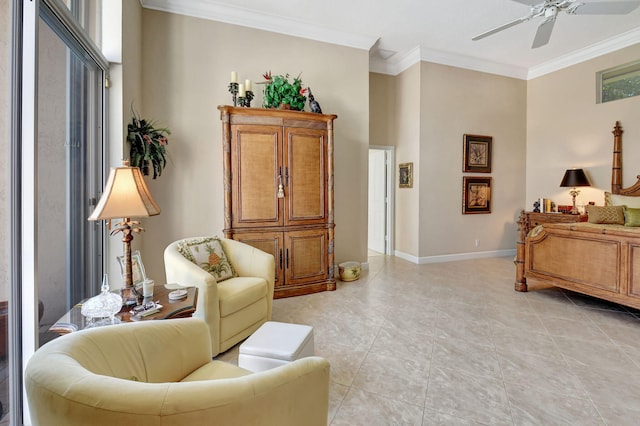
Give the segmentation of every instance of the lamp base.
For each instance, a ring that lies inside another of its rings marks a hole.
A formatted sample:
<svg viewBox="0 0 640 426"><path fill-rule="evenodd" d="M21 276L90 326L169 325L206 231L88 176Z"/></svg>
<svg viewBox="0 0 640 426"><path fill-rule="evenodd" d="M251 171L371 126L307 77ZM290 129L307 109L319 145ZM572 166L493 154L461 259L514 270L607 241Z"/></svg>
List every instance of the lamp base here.
<svg viewBox="0 0 640 426"><path fill-rule="evenodd" d="M576 205L576 194L575 188L572 194L573 201L573 205L572 209L570 213L576 215L580 214L580 213Z"/></svg>
<svg viewBox="0 0 640 426"><path fill-rule="evenodd" d="M140 305L144 299L143 294L136 290L135 287L124 287L120 289L120 294L123 301L123 305Z"/></svg>

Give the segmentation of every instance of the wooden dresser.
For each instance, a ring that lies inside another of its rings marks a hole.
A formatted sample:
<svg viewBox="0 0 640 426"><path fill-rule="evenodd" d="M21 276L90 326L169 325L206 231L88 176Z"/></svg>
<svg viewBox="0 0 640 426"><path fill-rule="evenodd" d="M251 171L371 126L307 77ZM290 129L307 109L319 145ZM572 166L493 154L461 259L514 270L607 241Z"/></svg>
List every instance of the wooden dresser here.
<svg viewBox="0 0 640 426"><path fill-rule="evenodd" d="M248 244L274 255L276 262L274 298L280 298L336 289L334 270L333 122L338 116L303 112L268 109L220 106L224 155L225 236Z"/></svg>
<svg viewBox="0 0 640 426"><path fill-rule="evenodd" d="M522 210L517 224L518 226L516 252L516 256L514 260L516 267L516 280L514 284L516 291L527 291L526 279L524 275L524 261L525 239L531 229L543 223L565 223L586 222L588 219L588 215L553 213L528 212Z"/></svg>

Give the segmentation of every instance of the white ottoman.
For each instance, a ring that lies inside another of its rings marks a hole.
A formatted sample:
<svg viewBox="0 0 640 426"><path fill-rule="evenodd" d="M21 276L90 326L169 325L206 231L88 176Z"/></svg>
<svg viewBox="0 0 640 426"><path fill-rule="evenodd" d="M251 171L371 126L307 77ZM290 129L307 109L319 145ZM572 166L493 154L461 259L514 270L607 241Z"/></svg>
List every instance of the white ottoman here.
<svg viewBox="0 0 640 426"><path fill-rule="evenodd" d="M242 368L255 372L267 370L293 361L302 358L314 355L314 347L313 330L312 326L268 321L262 325L259 329L240 345L239 352L238 365Z"/></svg>

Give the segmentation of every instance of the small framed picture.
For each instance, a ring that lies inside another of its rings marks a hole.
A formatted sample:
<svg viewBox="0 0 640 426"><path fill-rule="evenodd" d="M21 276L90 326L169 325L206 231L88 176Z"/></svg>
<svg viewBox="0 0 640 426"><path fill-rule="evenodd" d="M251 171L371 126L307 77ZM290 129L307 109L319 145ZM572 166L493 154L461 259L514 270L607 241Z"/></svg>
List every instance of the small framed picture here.
<svg viewBox="0 0 640 426"><path fill-rule="evenodd" d="M400 163L399 166L399 188L412 188L413 184L413 163Z"/></svg>
<svg viewBox="0 0 640 426"><path fill-rule="evenodd" d="M492 136L469 135L465 133L463 148L464 155L463 164L463 172L491 173L492 140Z"/></svg>
<svg viewBox="0 0 640 426"><path fill-rule="evenodd" d="M134 286L142 285L142 283L146 280L146 276L144 266L141 259L141 255L139 250L137 250L131 254L132 270L132 280ZM121 268L122 278L123 278L123 284L125 280L125 260L124 256L118 256L117 258Z"/></svg>
<svg viewBox="0 0 640 426"><path fill-rule="evenodd" d="M492 177L473 177L463 176L463 206L462 213L465 214L491 213L491 189Z"/></svg>

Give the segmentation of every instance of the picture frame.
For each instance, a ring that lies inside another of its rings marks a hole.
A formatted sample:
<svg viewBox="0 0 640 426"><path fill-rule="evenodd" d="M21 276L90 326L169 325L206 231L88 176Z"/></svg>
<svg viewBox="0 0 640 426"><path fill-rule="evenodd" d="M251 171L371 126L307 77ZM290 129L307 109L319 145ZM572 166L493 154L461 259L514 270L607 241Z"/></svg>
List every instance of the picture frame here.
<svg viewBox="0 0 640 426"><path fill-rule="evenodd" d="M144 266L141 259L141 254L139 250L137 250L132 253L131 257L132 269L132 277L133 285L136 286L142 285L142 284L146 279L146 275L145 271ZM125 281L125 261L124 256L118 256L117 259L121 269L121 273L123 280L123 284Z"/></svg>
<svg viewBox="0 0 640 426"><path fill-rule="evenodd" d="M492 169L492 137L488 136L464 134L463 141L463 172L482 173L491 173Z"/></svg>
<svg viewBox="0 0 640 426"><path fill-rule="evenodd" d="M411 162L409 163L403 163L399 164L399 188L413 188L413 163Z"/></svg>
<svg viewBox="0 0 640 426"><path fill-rule="evenodd" d="M463 203L462 214L486 214L491 213L491 193L492 177L463 176Z"/></svg>

